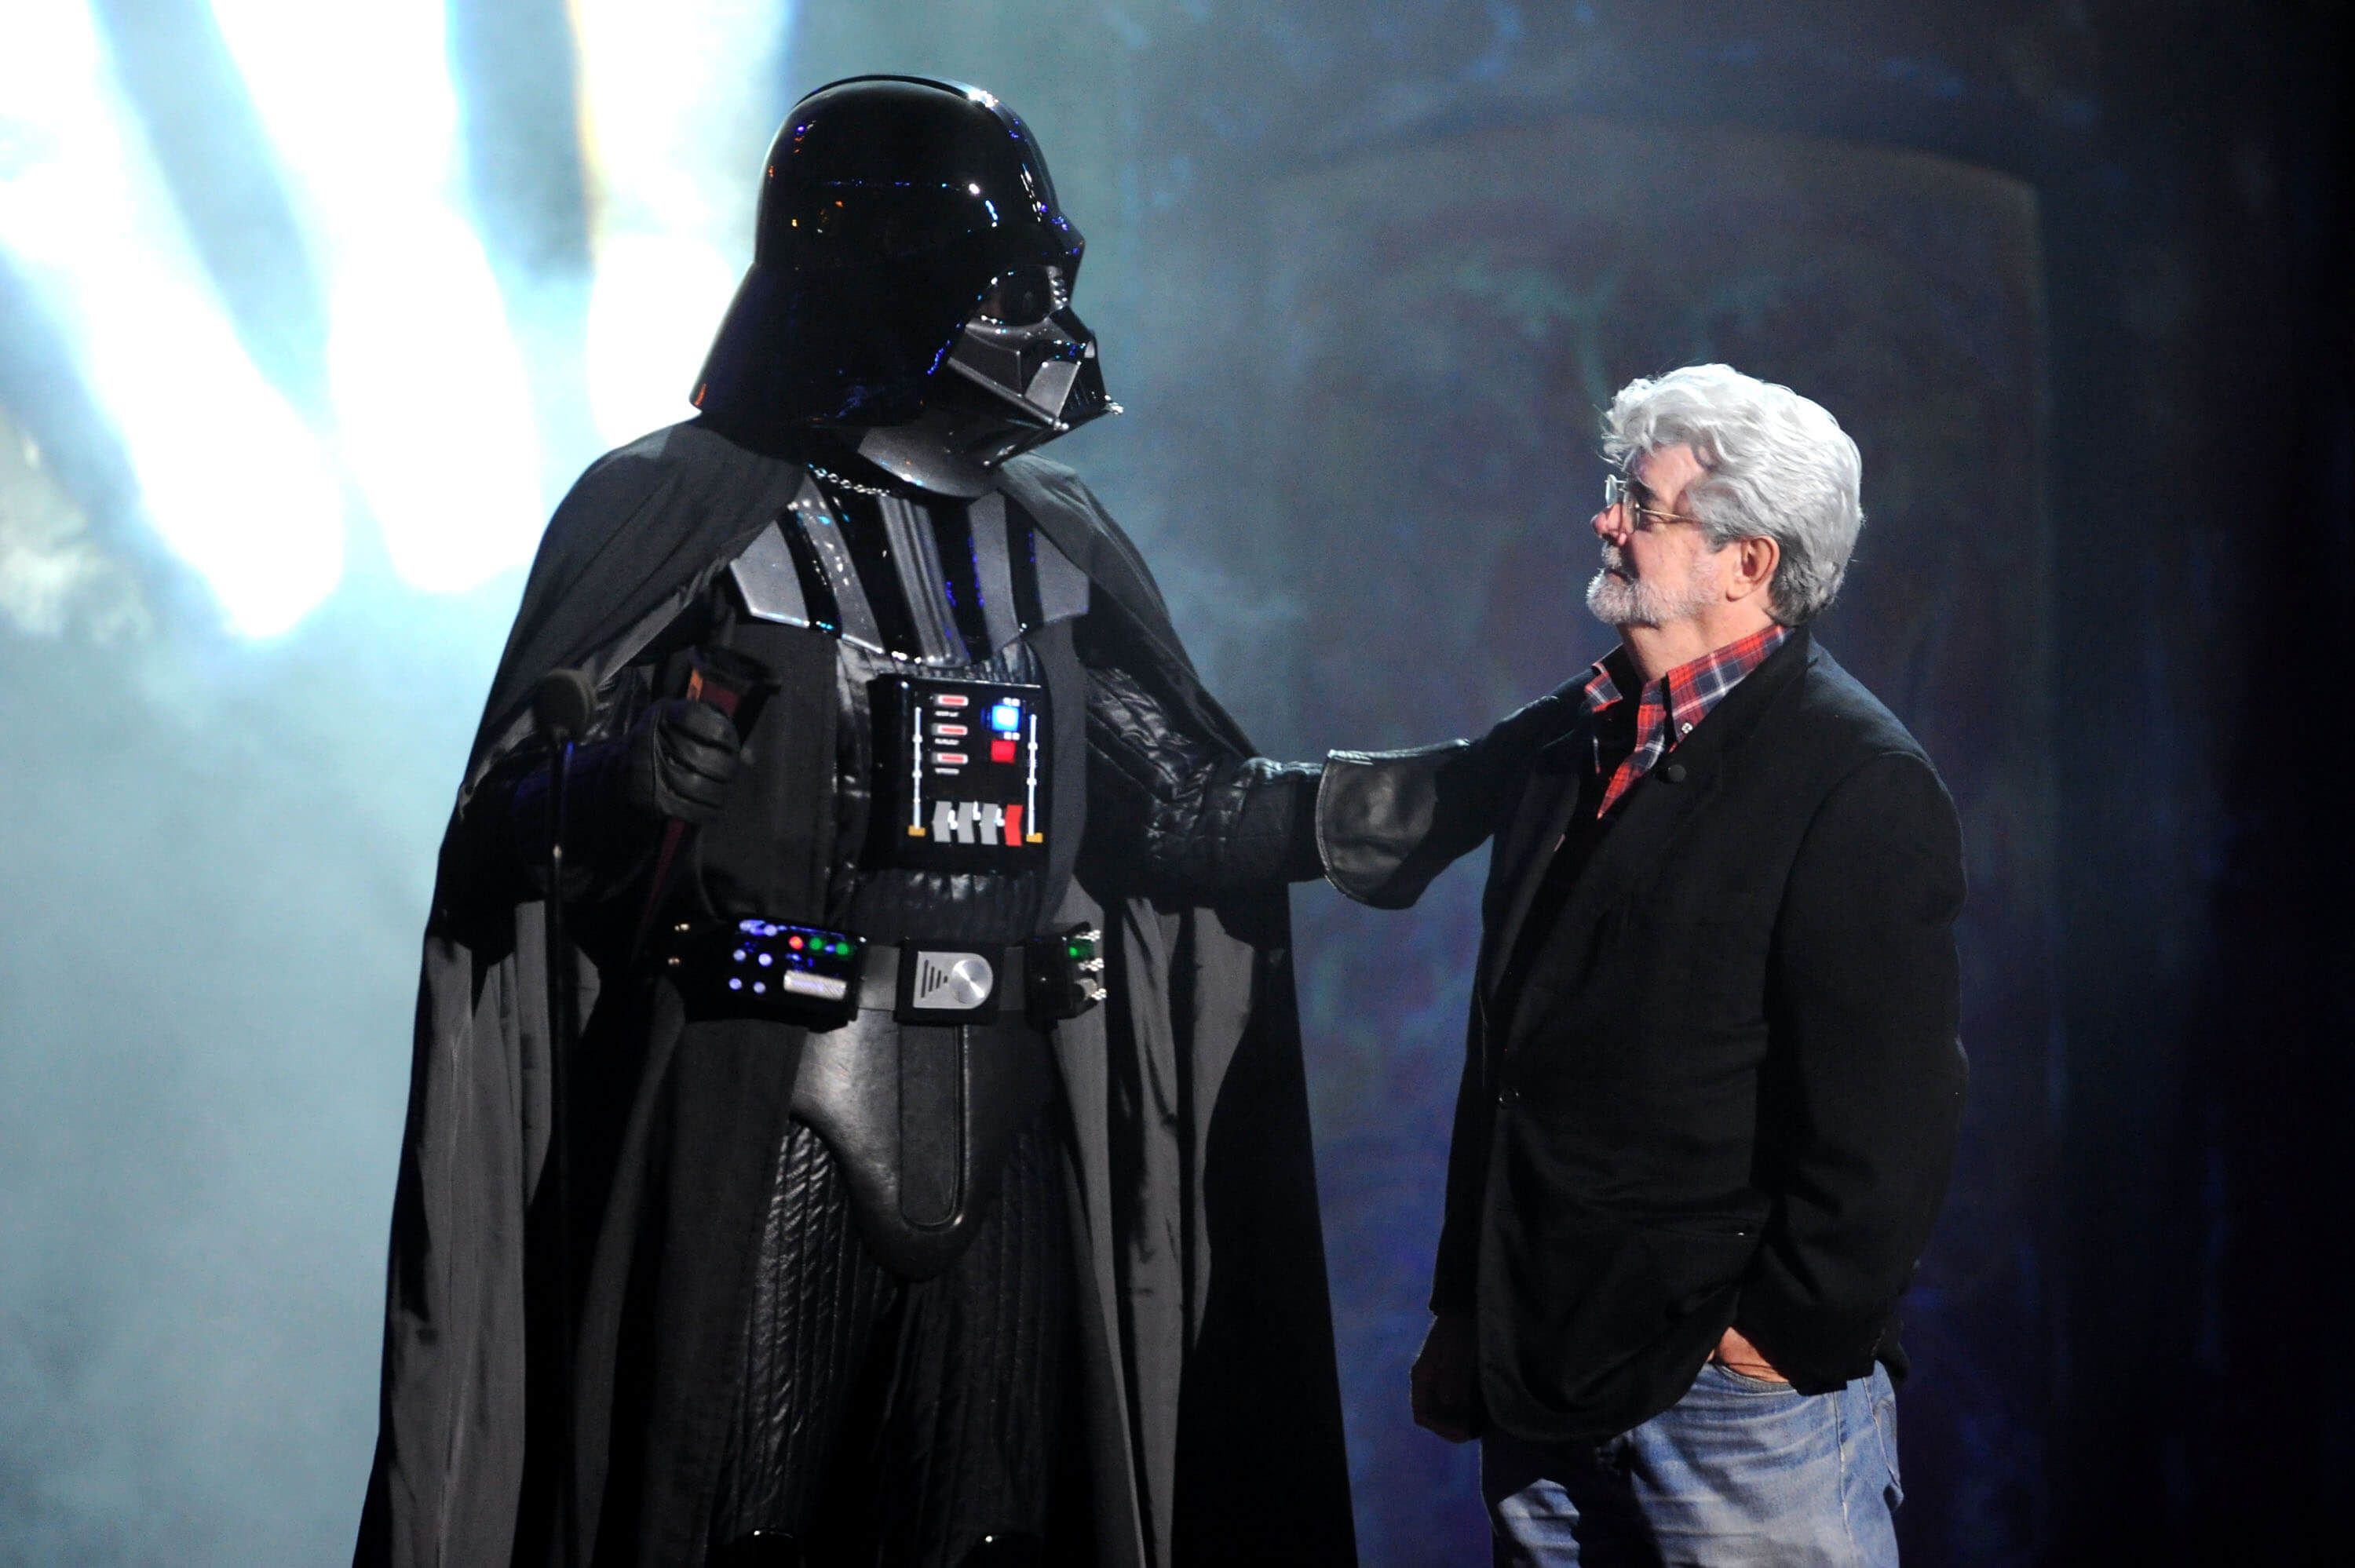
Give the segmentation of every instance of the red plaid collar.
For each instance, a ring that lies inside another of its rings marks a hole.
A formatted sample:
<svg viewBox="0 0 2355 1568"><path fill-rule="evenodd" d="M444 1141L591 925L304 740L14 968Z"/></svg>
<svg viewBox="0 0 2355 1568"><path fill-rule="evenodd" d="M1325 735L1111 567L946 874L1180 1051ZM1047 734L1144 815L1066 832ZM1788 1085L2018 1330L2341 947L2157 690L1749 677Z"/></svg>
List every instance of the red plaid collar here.
<svg viewBox="0 0 2355 1568"><path fill-rule="evenodd" d="M1634 747L1612 775L1596 815L1607 815L1638 779L1704 719L1719 702L1788 639L1792 629L1774 624L1668 672L1663 677L1642 686L1637 705ZM1589 715L1597 769L1604 764L1602 715L1623 701L1623 684L1635 684L1636 671L1623 645L1593 666L1582 689L1582 708Z"/></svg>

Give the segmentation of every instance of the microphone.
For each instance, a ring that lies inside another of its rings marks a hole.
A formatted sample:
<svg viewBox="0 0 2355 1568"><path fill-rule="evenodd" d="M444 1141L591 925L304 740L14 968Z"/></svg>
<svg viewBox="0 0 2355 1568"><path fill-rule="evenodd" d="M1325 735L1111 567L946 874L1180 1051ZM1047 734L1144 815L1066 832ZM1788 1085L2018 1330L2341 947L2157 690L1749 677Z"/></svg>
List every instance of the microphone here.
<svg viewBox="0 0 2355 1568"><path fill-rule="evenodd" d="M557 668L548 673L534 684L531 696L531 707L536 724L551 747L559 747L583 735L595 718L597 704L593 686L584 672L574 668Z"/></svg>
<svg viewBox="0 0 2355 1568"><path fill-rule="evenodd" d="M563 895L567 778L572 743L594 722L598 705L592 683L579 668L557 668L534 684L530 700L534 719L550 750L549 835L544 953L549 1042L548 1066L550 1132L548 1162L555 1194L558 1358L560 1380L558 1436L560 1563L567 1568L578 1568L581 1553L575 1433L572 1216L570 1186L569 1071L580 1034L570 946L565 927Z"/></svg>

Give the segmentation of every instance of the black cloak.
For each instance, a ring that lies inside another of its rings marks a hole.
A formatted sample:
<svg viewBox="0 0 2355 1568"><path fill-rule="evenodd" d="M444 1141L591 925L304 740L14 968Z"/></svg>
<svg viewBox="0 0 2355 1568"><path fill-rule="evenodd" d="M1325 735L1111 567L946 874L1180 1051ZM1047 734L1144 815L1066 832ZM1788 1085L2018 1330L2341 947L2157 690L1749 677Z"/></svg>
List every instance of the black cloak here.
<svg viewBox="0 0 2355 1568"><path fill-rule="evenodd" d="M1210 1563L1349 1563L1356 1560L1284 890L1275 885L1209 908L1094 897L1073 880L1059 919L1103 918L1113 1000L1056 1031L1055 1050L1073 1128L1065 1164L1076 1246L1084 1429L1100 1563L1113 1568ZM511 1559L526 1459L526 1214L546 1156L549 1099L541 904L480 896L455 831L447 835L424 941L410 1098L392 1216L378 1439L355 1562L410 1568L479 1568ZM716 1032L682 1052L675 1006L648 1050L579 1313L578 1426L584 1561L689 1564L702 1562L730 1358L803 1036ZM460 806L492 765L533 736L527 693L549 668L578 666L601 684L640 652L793 498L805 472L690 422L650 435L590 467L553 515L535 560L464 774ZM1142 558L1073 472L1026 456L1005 465L1000 486L1092 581L1094 616L1112 615L1174 713L1206 739L1252 756L1250 742L1200 685ZM616 1350L625 1310L656 1321L645 1363ZM591 1017L599 976L579 959L580 1016Z"/></svg>

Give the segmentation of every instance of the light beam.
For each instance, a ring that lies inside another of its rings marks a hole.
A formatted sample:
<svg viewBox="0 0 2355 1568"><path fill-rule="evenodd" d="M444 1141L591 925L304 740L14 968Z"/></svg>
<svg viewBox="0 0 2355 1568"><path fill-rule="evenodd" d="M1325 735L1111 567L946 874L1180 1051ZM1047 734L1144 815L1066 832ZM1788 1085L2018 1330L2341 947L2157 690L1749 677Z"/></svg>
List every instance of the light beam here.
<svg viewBox="0 0 2355 1568"><path fill-rule="evenodd" d="M343 567L339 483L309 432L250 362L204 273L104 53L89 7L77 0L11 6L6 48L0 48L0 242L27 276L73 352L88 387L115 424L138 482L145 514L166 544L207 580L236 630L256 638L285 631L332 590Z"/></svg>
<svg viewBox="0 0 2355 1568"><path fill-rule="evenodd" d="M223 37L299 193L298 209L316 234L330 284L329 377L343 454L378 522L393 567L404 580L431 590L462 590L529 559L541 527L538 450L524 369L482 246L463 214L456 102L447 67L442 0L211 0Z"/></svg>

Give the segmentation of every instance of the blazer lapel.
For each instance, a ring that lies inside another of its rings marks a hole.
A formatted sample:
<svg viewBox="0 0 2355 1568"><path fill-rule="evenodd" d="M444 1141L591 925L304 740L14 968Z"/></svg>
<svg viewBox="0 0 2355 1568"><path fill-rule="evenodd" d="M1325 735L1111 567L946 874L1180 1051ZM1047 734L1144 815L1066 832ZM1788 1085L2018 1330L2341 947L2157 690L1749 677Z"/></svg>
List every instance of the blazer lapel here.
<svg viewBox="0 0 2355 1568"><path fill-rule="evenodd" d="M1807 662L1811 640L1803 628L1742 683L1634 789L1620 810L1620 816L1586 864L1560 915L1555 940L1563 940L1572 953L1588 950L1596 926L1665 855L1677 838L1721 787L1726 763L1780 692ZM1571 772L1561 798L1551 803L1546 836L1539 838L1518 880L1509 915L1485 980L1495 985L1576 803L1576 774ZM1535 996L1550 990L1534 971L1514 1003L1514 1017L1499 1020L1505 1039L1516 1033Z"/></svg>

